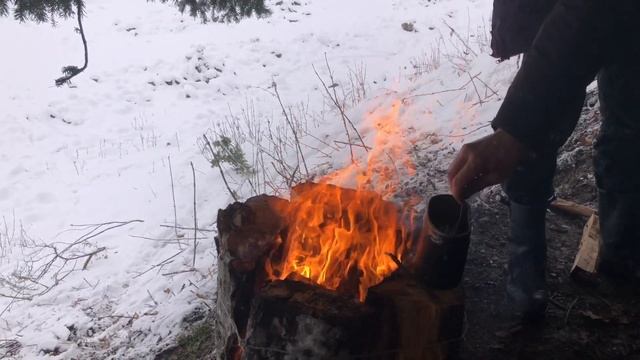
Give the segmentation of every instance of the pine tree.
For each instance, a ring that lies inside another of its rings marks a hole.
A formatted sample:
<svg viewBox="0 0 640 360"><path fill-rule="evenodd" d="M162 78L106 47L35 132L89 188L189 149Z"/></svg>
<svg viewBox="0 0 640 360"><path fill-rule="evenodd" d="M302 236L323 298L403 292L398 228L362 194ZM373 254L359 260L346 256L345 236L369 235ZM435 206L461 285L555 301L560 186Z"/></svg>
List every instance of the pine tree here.
<svg viewBox="0 0 640 360"><path fill-rule="evenodd" d="M22 22L26 21L45 22L49 21L54 25L57 18L68 18L75 15L78 23L76 30L80 35L83 43L84 51L84 63L82 67L71 65L62 68L63 76L55 80L57 86L67 84L71 79L85 70L88 65L88 48L82 21L85 15L85 0L0 0L0 16L8 16L11 8L15 19ZM270 11L265 5L263 0L159 0L163 3L172 2L183 12L187 10L191 16L200 18L204 22L210 21L223 22L239 22L242 18L254 16L261 17L270 15Z"/></svg>
<svg viewBox="0 0 640 360"><path fill-rule="evenodd" d="M184 13L186 9L191 16L201 18L204 23L210 20L217 22L237 22L244 18L253 16L262 17L268 16L271 12L265 5L264 0L159 0L163 3L172 2Z"/></svg>
<svg viewBox="0 0 640 360"><path fill-rule="evenodd" d="M55 17L66 18L73 16L78 9L84 12L84 0L0 0L0 16L4 16L8 15L10 6L13 6L13 13L15 18L20 21L25 21L30 20L38 22L55 21Z"/></svg>
<svg viewBox="0 0 640 360"><path fill-rule="evenodd" d="M84 51L84 63L82 67L71 65L62 68L63 76L55 80L55 85L60 86L69 83L71 79L85 70L88 65L88 46L84 32L82 20L85 14L85 9L84 0L0 0L0 16L7 16L9 13L9 6L12 5L14 18L21 22L30 20L37 22L44 22L49 21L55 24L56 18L67 18L76 15L78 26L76 30L80 35L83 43Z"/></svg>

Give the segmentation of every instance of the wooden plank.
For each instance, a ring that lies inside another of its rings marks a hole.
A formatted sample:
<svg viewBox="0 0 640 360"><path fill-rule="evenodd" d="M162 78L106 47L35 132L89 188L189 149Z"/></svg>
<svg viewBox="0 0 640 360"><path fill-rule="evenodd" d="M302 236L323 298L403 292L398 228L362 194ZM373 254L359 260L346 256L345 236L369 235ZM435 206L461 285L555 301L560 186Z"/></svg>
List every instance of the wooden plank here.
<svg viewBox="0 0 640 360"><path fill-rule="evenodd" d="M586 217L590 217L598 212L590 207L566 200L559 198L551 203L550 207L553 209L570 214L582 216Z"/></svg>
<svg viewBox="0 0 640 360"><path fill-rule="evenodd" d="M579 274L580 272L593 275L597 272L599 258L600 242L601 244L599 219L597 215L593 214L585 225L579 249L574 262L571 273L574 275Z"/></svg>

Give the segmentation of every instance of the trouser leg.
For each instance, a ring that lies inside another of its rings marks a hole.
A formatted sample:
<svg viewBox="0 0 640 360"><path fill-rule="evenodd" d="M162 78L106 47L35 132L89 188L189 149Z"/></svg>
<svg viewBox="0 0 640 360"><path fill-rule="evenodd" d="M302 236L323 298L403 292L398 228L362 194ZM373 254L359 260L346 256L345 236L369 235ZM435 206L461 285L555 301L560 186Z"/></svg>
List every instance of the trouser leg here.
<svg viewBox="0 0 640 360"><path fill-rule="evenodd" d="M625 277L632 276L640 267L640 90L638 86L640 79L640 65L632 58L630 62L613 64L604 68L598 78L600 93L601 112L603 119L599 138L596 144L595 166L597 183L599 191L599 211L602 240L601 255L601 271L610 275Z"/></svg>
<svg viewBox="0 0 640 360"><path fill-rule="evenodd" d="M502 186L510 200L510 222L511 234L508 250L509 256L507 278L507 300L517 309L526 313L530 311L535 312L546 305L546 283L545 279L546 253L545 217L550 202L554 194L553 183L556 167L557 151L565 142L574 129L584 102L585 93L573 99L565 108L565 112L560 115L568 121L557 121L558 128L554 129L546 140L548 147L547 151L525 161Z"/></svg>
<svg viewBox="0 0 640 360"><path fill-rule="evenodd" d="M553 178L556 166L556 158L554 153L531 160L519 167L503 187L510 200L510 240L508 246L508 259L506 289L507 299L509 303L521 312L537 311L546 306L545 276L546 254L545 217L549 202L553 195Z"/></svg>

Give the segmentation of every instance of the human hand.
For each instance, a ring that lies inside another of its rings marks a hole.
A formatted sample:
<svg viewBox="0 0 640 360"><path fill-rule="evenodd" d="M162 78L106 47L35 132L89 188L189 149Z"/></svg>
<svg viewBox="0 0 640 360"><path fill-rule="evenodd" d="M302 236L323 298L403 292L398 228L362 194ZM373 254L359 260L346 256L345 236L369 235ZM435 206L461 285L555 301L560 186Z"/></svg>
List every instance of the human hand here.
<svg viewBox="0 0 640 360"><path fill-rule="evenodd" d="M448 179L451 193L460 202L477 192L489 186L503 182L507 179L525 157L526 153L525 147L512 136L500 129L498 130L492 134L473 142L464 145L450 166L448 174Z"/></svg>

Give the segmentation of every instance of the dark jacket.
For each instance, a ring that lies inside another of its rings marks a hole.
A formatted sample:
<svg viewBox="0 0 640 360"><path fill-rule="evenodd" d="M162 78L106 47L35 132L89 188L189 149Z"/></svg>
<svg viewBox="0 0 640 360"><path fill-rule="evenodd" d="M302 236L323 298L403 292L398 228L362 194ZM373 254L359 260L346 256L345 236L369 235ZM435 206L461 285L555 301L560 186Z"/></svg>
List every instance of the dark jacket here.
<svg viewBox="0 0 640 360"><path fill-rule="evenodd" d="M586 87L594 78L600 69L614 62L640 61L640 35L636 20L640 19L640 0L559 0L542 24L492 124L494 128L501 128L536 152L555 149L563 143L573 126L572 122L579 116L580 106L576 107L576 99L582 101Z"/></svg>
<svg viewBox="0 0 640 360"><path fill-rule="evenodd" d="M504 60L512 56L526 52L530 47L544 20L558 0L494 0L491 25L491 40L492 56Z"/></svg>

